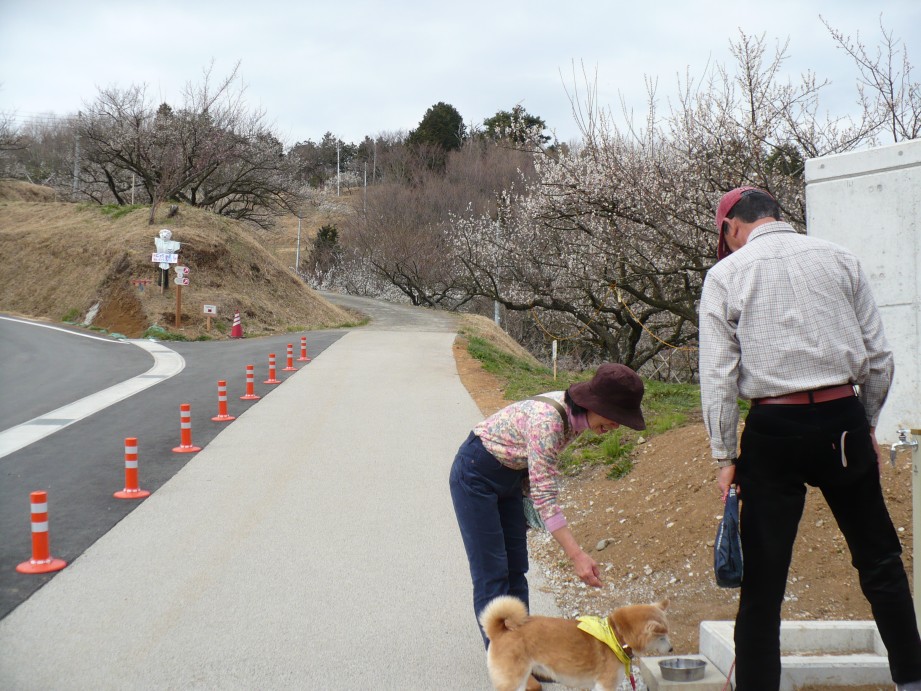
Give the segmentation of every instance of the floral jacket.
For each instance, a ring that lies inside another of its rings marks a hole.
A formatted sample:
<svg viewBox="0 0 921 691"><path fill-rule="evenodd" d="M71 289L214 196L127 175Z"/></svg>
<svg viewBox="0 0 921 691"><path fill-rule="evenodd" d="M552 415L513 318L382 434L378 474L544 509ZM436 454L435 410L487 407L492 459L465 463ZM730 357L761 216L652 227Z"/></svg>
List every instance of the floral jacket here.
<svg viewBox="0 0 921 691"><path fill-rule="evenodd" d="M573 416L564 402L564 391L555 391L541 395L557 400L566 408L569 419L569 434L565 433L564 423L558 410L550 404L541 401L525 400L514 403L500 410L477 425L472 432L481 439L484 447L504 465L517 470L527 469L530 486L530 495L535 507L550 533L568 524L558 503L558 477L557 458L563 448L588 426L584 416Z"/></svg>

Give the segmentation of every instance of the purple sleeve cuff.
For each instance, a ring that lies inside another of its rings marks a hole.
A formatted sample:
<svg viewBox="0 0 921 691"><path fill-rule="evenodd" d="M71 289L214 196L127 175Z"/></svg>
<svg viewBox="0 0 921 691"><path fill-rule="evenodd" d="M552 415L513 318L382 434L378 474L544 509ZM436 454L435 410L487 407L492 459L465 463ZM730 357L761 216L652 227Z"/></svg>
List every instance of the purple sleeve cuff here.
<svg viewBox="0 0 921 691"><path fill-rule="evenodd" d="M543 519L548 532L552 533L557 530L569 524L562 511L559 511L548 519Z"/></svg>

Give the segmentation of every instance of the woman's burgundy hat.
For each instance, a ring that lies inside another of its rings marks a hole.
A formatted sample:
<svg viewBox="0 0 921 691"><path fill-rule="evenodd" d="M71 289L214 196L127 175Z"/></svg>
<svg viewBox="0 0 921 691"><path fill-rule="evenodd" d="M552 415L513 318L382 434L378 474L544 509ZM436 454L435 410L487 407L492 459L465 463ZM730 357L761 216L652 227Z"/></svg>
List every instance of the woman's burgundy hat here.
<svg viewBox="0 0 921 691"><path fill-rule="evenodd" d="M622 364L608 363L600 366L591 380L571 385L568 392L573 401L582 407L603 417L636 430L643 430L646 426L640 406L644 392L643 380L630 368Z"/></svg>

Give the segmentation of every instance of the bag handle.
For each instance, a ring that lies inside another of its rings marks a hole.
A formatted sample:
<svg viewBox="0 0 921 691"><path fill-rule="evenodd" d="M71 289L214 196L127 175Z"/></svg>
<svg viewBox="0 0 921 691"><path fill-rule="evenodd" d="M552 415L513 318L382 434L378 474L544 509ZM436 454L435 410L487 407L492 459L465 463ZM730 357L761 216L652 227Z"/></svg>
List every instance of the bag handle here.
<svg viewBox="0 0 921 691"><path fill-rule="evenodd" d="M569 423L569 417L565 408L561 403L554 399L546 396L537 395L528 398L528 400L533 400L543 402L551 405L557 410L563 422L564 433L565 437L569 435L570 428Z"/></svg>

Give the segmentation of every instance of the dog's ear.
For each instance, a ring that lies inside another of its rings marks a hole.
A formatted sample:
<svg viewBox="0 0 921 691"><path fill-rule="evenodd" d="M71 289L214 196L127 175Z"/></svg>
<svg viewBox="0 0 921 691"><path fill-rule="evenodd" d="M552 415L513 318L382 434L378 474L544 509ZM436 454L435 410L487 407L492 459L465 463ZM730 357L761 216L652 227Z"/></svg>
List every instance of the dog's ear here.
<svg viewBox="0 0 921 691"><path fill-rule="evenodd" d="M666 610L669 605L669 598L667 597L661 601L657 604L658 608L662 610Z"/></svg>
<svg viewBox="0 0 921 691"><path fill-rule="evenodd" d="M646 634L650 637L668 635L668 628L662 621L651 620L647 622L645 630Z"/></svg>

